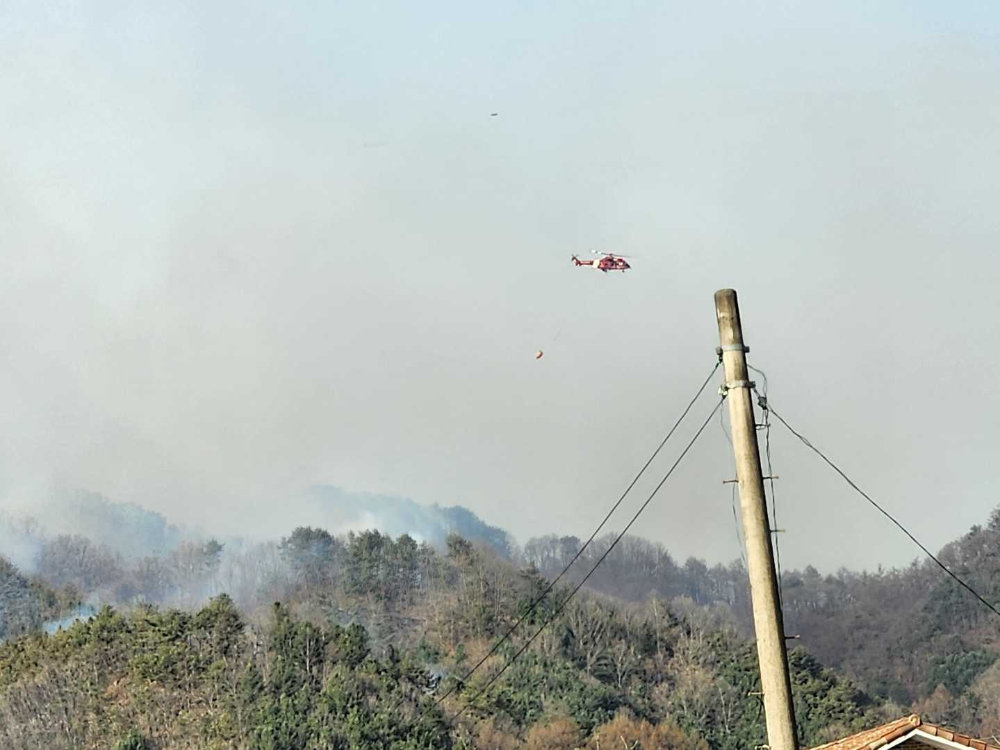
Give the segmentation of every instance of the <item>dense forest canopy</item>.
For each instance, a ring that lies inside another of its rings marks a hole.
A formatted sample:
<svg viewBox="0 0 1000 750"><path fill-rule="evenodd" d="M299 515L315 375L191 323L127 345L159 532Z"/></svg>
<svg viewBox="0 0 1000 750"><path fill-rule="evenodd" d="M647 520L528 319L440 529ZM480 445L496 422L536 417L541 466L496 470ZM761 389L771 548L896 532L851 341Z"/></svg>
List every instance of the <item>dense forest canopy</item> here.
<svg viewBox="0 0 1000 750"><path fill-rule="evenodd" d="M0 537L33 554L19 567L0 560L0 715L5 747L491 748L600 747L624 737L629 746L734 750L764 743L745 569L739 564L709 566L699 560L675 561L662 545L627 537L532 646L488 689L482 689L605 551L613 538L599 538L520 629L467 680L468 672L580 549L581 540L563 535L532 538L523 547L463 509L437 509L438 518L454 518L469 534L452 533L437 544L371 530L341 534L303 525L272 541L222 540L179 531L151 513L153 547L107 543L108 529L92 523L92 535L54 533L23 519L3 518ZM935 720L985 735L1000 730L1000 654L990 613L931 565L915 563L906 569L824 575L811 568L784 572L782 593L788 631L801 635L791 656L800 738L809 746L914 709ZM1000 512L942 550L942 557L988 598L1000 599ZM142 509L100 501L103 514L121 529L123 517L141 525Z"/></svg>

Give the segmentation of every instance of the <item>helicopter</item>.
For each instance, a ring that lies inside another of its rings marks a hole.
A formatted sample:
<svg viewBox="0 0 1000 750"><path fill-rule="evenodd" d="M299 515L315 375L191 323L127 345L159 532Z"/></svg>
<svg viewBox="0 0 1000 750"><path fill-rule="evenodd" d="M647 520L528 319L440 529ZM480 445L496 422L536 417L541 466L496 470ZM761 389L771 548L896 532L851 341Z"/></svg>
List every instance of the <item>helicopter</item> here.
<svg viewBox="0 0 1000 750"><path fill-rule="evenodd" d="M631 268L630 264L624 259L629 256L622 256L609 253L602 253L603 257L598 259L586 260L580 260L577 255L572 255L571 260L575 266L590 266L605 273L609 271L625 271ZM597 251L590 251L594 254L598 254Z"/></svg>

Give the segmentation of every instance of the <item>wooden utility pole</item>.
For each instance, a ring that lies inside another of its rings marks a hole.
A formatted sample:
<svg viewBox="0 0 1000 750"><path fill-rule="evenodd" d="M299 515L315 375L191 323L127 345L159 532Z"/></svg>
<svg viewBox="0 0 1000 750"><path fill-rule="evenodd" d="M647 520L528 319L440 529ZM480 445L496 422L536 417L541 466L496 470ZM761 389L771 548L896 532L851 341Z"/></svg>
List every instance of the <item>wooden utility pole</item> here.
<svg viewBox="0 0 1000 750"><path fill-rule="evenodd" d="M715 300L731 425L749 577L769 750L798 750L795 722L784 630L769 527L746 356L736 292L730 288L716 292Z"/></svg>

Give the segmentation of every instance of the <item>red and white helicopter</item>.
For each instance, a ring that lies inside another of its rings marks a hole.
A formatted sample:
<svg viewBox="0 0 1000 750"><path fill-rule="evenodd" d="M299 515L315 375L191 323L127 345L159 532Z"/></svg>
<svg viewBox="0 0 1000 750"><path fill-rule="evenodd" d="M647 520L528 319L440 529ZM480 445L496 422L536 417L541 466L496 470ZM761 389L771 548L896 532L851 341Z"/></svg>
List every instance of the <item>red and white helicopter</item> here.
<svg viewBox="0 0 1000 750"><path fill-rule="evenodd" d="M601 258L589 260L580 260L577 255L572 255L571 260L575 266L589 266L606 273L609 271L625 271L631 268L630 264L624 259L629 256L622 256L609 253L603 253ZM593 253L598 255L597 251L591 251Z"/></svg>

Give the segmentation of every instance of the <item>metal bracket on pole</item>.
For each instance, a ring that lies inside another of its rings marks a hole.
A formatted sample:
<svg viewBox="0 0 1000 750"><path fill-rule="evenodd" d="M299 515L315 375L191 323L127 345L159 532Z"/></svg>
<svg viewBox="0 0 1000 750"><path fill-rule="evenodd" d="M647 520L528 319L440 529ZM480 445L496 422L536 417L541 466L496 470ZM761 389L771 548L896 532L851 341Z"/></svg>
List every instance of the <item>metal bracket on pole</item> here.
<svg viewBox="0 0 1000 750"><path fill-rule="evenodd" d="M715 348L720 364L723 360L723 353L727 351L740 351L744 353L749 353L750 349L742 344L726 344Z"/></svg>

